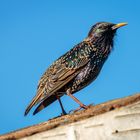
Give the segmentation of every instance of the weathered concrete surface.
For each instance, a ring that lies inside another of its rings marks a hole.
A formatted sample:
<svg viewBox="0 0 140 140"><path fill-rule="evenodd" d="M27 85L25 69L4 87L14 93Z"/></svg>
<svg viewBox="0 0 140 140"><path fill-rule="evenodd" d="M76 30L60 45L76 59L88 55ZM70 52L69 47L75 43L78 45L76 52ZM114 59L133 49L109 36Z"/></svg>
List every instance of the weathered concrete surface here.
<svg viewBox="0 0 140 140"><path fill-rule="evenodd" d="M74 123L63 126L47 131L28 137L26 137L20 140L140 140L140 102L124 107L115 110L98 116L93 117Z"/></svg>
<svg viewBox="0 0 140 140"><path fill-rule="evenodd" d="M74 114L68 115L54 119L48 121L43 123L10 133L2 136L0 136L0 140L4 140L15 139L19 138L21 140L140 140L140 94L135 94L137 95L130 96L126 98L119 99L107 102L90 108L86 110L81 111Z"/></svg>

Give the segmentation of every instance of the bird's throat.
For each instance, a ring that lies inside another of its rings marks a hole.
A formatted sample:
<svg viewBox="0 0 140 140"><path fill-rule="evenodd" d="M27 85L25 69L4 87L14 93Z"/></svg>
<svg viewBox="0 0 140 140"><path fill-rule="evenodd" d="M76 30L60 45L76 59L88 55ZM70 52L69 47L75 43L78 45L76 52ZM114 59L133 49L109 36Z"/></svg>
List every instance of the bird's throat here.
<svg viewBox="0 0 140 140"><path fill-rule="evenodd" d="M91 43L93 47L97 49L99 53L104 54L106 56L108 56L111 51L113 47L113 37L115 36L109 35L105 35L107 36L102 36L98 37L94 36L91 36L86 39L86 41L90 42L90 45Z"/></svg>

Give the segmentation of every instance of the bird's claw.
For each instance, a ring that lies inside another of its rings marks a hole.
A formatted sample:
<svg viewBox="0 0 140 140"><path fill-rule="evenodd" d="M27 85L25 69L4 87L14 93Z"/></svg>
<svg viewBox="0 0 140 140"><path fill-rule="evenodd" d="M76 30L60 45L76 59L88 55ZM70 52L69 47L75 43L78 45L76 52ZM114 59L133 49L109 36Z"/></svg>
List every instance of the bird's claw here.
<svg viewBox="0 0 140 140"><path fill-rule="evenodd" d="M79 109L84 108L82 109L87 109L94 105L94 103L92 103L88 105L87 106L83 104L84 105L79 106L82 108Z"/></svg>
<svg viewBox="0 0 140 140"><path fill-rule="evenodd" d="M93 106L95 104L93 103L89 104L88 106L84 105L84 104L79 107L78 108L74 110L70 110L68 114L72 114L77 112L81 110L82 109L87 109Z"/></svg>
<svg viewBox="0 0 140 140"><path fill-rule="evenodd" d="M61 115L62 116L67 115L67 113L66 112L62 112Z"/></svg>

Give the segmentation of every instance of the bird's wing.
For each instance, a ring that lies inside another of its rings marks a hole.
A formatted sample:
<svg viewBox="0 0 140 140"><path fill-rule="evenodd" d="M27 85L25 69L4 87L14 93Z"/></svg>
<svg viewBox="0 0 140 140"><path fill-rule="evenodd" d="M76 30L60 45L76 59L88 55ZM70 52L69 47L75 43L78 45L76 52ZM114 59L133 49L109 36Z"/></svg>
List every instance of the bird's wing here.
<svg viewBox="0 0 140 140"><path fill-rule="evenodd" d="M88 63L89 59L88 60L88 55L86 54L84 49L88 47L85 47L85 43L81 43L79 44L57 60L49 67L42 77L39 82L37 93L37 94L33 99L29 106L27 108L25 112L25 115L29 112L32 107L33 106L38 103L46 99L56 92L60 89L70 81L80 72L81 68L82 68ZM88 52L88 50L86 51Z"/></svg>

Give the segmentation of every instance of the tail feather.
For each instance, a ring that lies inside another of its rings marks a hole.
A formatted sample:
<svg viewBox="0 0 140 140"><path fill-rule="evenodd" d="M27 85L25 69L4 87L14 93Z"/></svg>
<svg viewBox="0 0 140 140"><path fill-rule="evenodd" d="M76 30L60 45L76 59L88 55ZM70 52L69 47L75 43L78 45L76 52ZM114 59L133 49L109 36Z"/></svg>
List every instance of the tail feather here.
<svg viewBox="0 0 140 140"><path fill-rule="evenodd" d="M39 112L43 109L48 106L52 103L57 100L56 96L54 95L51 96L42 101L38 106L33 113L33 115L37 114Z"/></svg>
<svg viewBox="0 0 140 140"><path fill-rule="evenodd" d="M25 111L24 116L26 116L34 105L36 105L40 100L41 94L39 95L34 97L31 102L27 107Z"/></svg>

